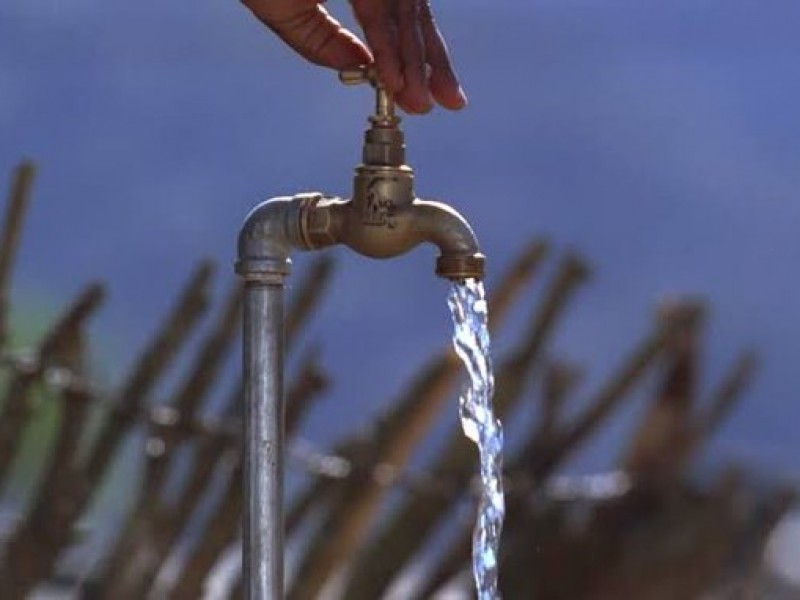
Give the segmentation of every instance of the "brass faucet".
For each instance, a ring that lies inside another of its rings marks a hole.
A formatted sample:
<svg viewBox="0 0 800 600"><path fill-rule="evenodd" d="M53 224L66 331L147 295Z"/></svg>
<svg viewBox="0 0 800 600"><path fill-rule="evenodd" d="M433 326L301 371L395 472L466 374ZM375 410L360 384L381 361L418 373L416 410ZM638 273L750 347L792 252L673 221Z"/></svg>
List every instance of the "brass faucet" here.
<svg viewBox="0 0 800 600"><path fill-rule="evenodd" d="M401 120L395 113L393 100L377 80L371 67L341 71L340 80L347 85L370 83L376 91L376 113L369 117L370 125L364 135L362 163L356 167L352 199L346 200L315 194L303 195L300 210L300 247L310 250L341 243L363 255L374 258L390 258L403 254L422 242L434 243L440 250L436 268L437 275L449 279L483 278L485 257L481 253L474 233L464 218L447 204L417 199L413 190L414 170L405 163L405 146L403 133L399 126Z"/></svg>

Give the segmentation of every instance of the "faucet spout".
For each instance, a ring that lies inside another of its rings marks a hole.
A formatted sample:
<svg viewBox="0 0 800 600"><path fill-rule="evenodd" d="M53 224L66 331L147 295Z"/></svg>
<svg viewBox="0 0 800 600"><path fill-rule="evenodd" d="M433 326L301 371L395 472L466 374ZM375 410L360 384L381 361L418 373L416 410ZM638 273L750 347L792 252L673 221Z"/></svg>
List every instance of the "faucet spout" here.
<svg viewBox="0 0 800 600"><path fill-rule="evenodd" d="M367 257L382 259L392 258L404 254L424 242L433 244L441 250L436 265L436 275L450 280L483 279L485 258L481 252L475 234L464 217L448 204L418 199L401 203L394 201L392 195L382 194L374 189L367 193L349 200L308 195L304 196L301 201L299 228L302 248L310 250L337 244L342 244Z"/></svg>
<svg viewBox="0 0 800 600"><path fill-rule="evenodd" d="M452 207L444 203L417 199L414 203L416 228L421 238L437 246L440 252L436 265L436 274L441 277L456 281L472 278L482 280L484 276L485 266L485 256L481 251L474 232L466 219Z"/></svg>

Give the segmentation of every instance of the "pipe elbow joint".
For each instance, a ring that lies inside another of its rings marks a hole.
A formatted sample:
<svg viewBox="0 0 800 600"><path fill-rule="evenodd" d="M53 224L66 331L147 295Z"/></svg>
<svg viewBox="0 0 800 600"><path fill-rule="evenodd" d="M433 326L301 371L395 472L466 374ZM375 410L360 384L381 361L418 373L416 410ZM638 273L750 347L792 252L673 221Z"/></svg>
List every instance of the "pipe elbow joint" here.
<svg viewBox="0 0 800 600"><path fill-rule="evenodd" d="M439 202L416 200L413 205L416 212L416 227L423 239L437 246L441 252L436 263L436 274L441 277L456 281L472 278L482 281L485 270L485 257L481 251L476 236L466 219L457 211L449 205Z"/></svg>
<svg viewBox="0 0 800 600"><path fill-rule="evenodd" d="M299 214L302 198L294 197L276 197L260 203L246 217L238 238L238 259L236 263L236 272L247 280L281 284L290 271L291 264L290 253L293 248L300 247L299 226Z"/></svg>

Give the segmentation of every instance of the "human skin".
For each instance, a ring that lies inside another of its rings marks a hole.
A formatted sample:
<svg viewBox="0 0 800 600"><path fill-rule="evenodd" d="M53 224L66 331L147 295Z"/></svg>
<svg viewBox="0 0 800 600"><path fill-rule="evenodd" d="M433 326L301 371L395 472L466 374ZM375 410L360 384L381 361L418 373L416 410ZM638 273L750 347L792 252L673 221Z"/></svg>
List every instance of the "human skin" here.
<svg viewBox="0 0 800 600"><path fill-rule="evenodd" d="M394 97L398 105L409 113L424 113L430 111L435 102L448 109L457 110L466 106L466 98L453 68L446 45L434 19L428 0L350 0L357 21L365 33L366 43L345 28L316 0L241 0L255 16L302 56L313 63L338 70L361 65L374 64L381 82Z"/></svg>

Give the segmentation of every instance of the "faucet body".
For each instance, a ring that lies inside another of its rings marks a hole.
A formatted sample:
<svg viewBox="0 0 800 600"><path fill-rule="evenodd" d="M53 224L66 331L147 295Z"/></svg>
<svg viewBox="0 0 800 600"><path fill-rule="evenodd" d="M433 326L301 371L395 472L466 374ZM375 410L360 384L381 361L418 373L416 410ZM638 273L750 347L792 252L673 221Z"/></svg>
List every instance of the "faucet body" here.
<svg viewBox="0 0 800 600"><path fill-rule="evenodd" d="M363 163L356 168L352 199L348 200L316 193L299 194L292 197L277 197L261 203L247 216L239 235L236 271L245 281L243 320L244 438L243 578L247 600L277 600L283 597L283 481L284 459L283 423L284 413L283 372L284 286L291 267L290 253L294 250L314 250L342 243L363 256L382 259L400 256L425 241L436 245L440 252L436 265L436 275L452 280L483 277L484 259L469 223L454 209L443 203L417 199L413 190L413 170L405 164L403 137L389 97L378 88L376 115L370 118L371 124L365 135ZM352 83L356 78L345 73L341 80Z"/></svg>
<svg viewBox="0 0 800 600"><path fill-rule="evenodd" d="M415 199L402 204L393 201L391 193L396 181L382 182L376 179L374 185L367 187L364 195L345 200L317 195L307 195L302 198L300 230L302 249L318 249L337 244L344 244L359 254L376 259L386 259L404 254L423 242L430 242L440 249L435 274L451 280L461 280L471 277L482 278L484 260L469 224L458 212L444 203Z"/></svg>

